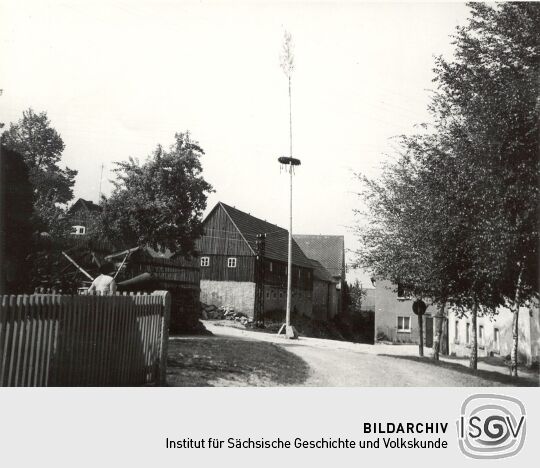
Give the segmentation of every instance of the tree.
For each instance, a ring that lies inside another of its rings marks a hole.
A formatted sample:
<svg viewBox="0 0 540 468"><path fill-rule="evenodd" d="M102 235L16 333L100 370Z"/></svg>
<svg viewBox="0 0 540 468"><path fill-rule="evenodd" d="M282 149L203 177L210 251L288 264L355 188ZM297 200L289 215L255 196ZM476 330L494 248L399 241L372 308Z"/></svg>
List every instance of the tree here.
<svg viewBox="0 0 540 468"><path fill-rule="evenodd" d="M366 296L366 290L363 288L358 279L356 279L354 283L347 285L347 301L350 307L353 311L358 312L362 311L362 305L363 301Z"/></svg>
<svg viewBox="0 0 540 468"><path fill-rule="evenodd" d="M448 301L462 313L470 311L472 318L472 337L471 368L477 365L476 320L478 313L493 313L499 305L513 301L515 335L512 372L517 373L517 320L520 303L538 292L538 266L537 262L538 230L537 207L540 201L537 179L540 167L537 156L539 111L538 84L540 49L539 43L540 7L532 4L502 4L494 7L476 3L470 5L472 14L468 24L459 28L455 40L456 51L452 60L438 59L435 66L437 88L430 107L436 123L424 133L402 138L402 150L396 162L388 166L380 183L363 179L372 223L368 228L360 231L364 245L359 258L378 274L407 283L416 295L426 295L442 309ZM435 345L440 342L438 328Z"/></svg>
<svg viewBox="0 0 540 468"><path fill-rule="evenodd" d="M195 240L202 235L202 214L206 206L207 195L213 188L203 179L200 159L204 152L198 144L190 139L189 133L177 133L173 144L167 152L160 145L151 156L142 164L131 157L128 162L118 162L115 170L117 177L114 190L110 198L101 200L103 209L100 220L100 228L101 236L113 242L129 247L140 245L148 245L157 249L167 249L189 255L194 253Z"/></svg>
<svg viewBox="0 0 540 468"><path fill-rule="evenodd" d="M11 123L8 129L1 136L7 148L21 155L31 184L33 204L32 217L24 235L31 236L28 242L30 249L27 261L29 267L26 287L28 291L38 286L49 287L59 282L61 268L63 241L69 236L70 228L66 215L65 205L73 196L74 180L77 172L68 168L61 168L59 164L65 146L61 137L51 125L45 112L36 114L31 108L23 112L23 117L16 123Z"/></svg>
<svg viewBox="0 0 540 468"><path fill-rule="evenodd" d="M441 125L451 130L468 150L459 152L468 167L481 174L477 184L483 197L483 203L478 232L478 258L498 274L498 287L504 298L500 303L509 303L514 314L513 327L512 373L517 376L518 318L520 305L538 294L538 208L540 199L537 178L540 168L538 156L539 115L540 35L540 6L533 3L504 3L494 7L479 3L472 3L469 24L459 28L455 37L456 53L452 62L439 58L436 65L438 92L432 105Z"/></svg>
<svg viewBox="0 0 540 468"><path fill-rule="evenodd" d="M362 247L358 253L359 264L372 270L375 276L385 278L402 285L417 299L427 298L439 308L441 314L450 297L458 302L469 286L461 274L467 265L459 263L468 256L463 253L466 232L463 228L463 207L450 201L463 189L459 179L455 177L445 158L440 157L449 151L445 141L431 135L418 135L401 139L402 152L396 161L386 166L380 181L373 181L361 176L363 190L361 194L368 204L368 225L358 227L357 233L360 237ZM434 359L438 359L438 347L441 330L438 325L435 343ZM436 324L442 324L440 316Z"/></svg>
<svg viewBox="0 0 540 468"><path fill-rule="evenodd" d="M1 275L5 280L5 284L0 284L0 294L15 294L27 292L28 284L28 259L32 246L32 227L31 223L33 196L32 187L29 181L28 169L20 155L15 152L2 147L0 151L0 204L1 208L0 215L0 225L5 236L4 242L0 244L0 267L2 271Z"/></svg>
<svg viewBox="0 0 540 468"><path fill-rule="evenodd" d="M34 188L35 200L40 200L64 204L73 198L73 188L77 171L66 168L62 169L59 164L65 145L60 135L51 125L46 113L42 112L37 115L31 108L23 112L23 117L16 123L11 123L8 130L3 133L3 141L6 147L22 155L29 169L30 180Z"/></svg>

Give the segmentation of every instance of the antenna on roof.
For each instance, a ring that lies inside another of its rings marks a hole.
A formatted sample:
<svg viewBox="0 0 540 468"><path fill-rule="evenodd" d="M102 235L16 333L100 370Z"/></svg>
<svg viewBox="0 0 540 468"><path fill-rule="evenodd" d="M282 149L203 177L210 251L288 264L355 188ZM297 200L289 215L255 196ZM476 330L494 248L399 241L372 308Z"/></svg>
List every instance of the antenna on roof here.
<svg viewBox="0 0 540 468"><path fill-rule="evenodd" d="M102 193L102 180L104 165L102 162L101 169L99 185L98 203L98 205L101 199Z"/></svg>

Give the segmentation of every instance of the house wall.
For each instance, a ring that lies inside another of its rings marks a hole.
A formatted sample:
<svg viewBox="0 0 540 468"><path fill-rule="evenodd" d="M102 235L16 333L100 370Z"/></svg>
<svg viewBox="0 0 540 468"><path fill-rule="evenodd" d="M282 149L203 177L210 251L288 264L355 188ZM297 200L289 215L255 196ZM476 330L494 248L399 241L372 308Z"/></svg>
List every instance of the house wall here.
<svg viewBox="0 0 540 468"><path fill-rule="evenodd" d="M364 311L375 311L376 293L376 289L372 288L368 288L370 289L365 289L365 295L362 300L362 305L361 309Z"/></svg>
<svg viewBox="0 0 540 468"><path fill-rule="evenodd" d="M95 214L88 212L85 208L80 208L69 213L69 220L72 225L81 225L87 227L89 222Z"/></svg>
<svg viewBox="0 0 540 468"><path fill-rule="evenodd" d="M374 294L375 304L375 338L387 339L394 342L407 343L418 343L419 338L418 317L413 313L412 308L413 298L398 298L397 291L397 286L390 282L385 280L377 280ZM397 327L398 317L410 317L410 332L398 332ZM428 305L426 315L436 316L437 309L432 305Z"/></svg>
<svg viewBox="0 0 540 468"><path fill-rule="evenodd" d="M264 284L264 311L269 312L282 311L284 314L286 310L287 288L269 285ZM301 315L311 317L313 313L313 295L312 291L308 291L303 289L293 288L292 293L291 309Z"/></svg>
<svg viewBox="0 0 540 468"><path fill-rule="evenodd" d="M505 357L511 355L512 341L512 327L513 315L509 308L500 307L494 317L484 316L478 316L477 321L478 355L482 357L491 355ZM528 364L539 360L539 346L540 342L539 329L539 312L538 308L521 307L519 314L519 333L518 350L521 359ZM466 338L467 324L471 323L471 315L460 318L454 311L449 311L449 341L450 353L459 356L469 356L471 348L470 341L473 334L470 328L469 343ZM499 329L499 340L498 347L495 338L495 329ZM479 327L483 327L483 338L479 334Z"/></svg>
<svg viewBox="0 0 540 468"><path fill-rule="evenodd" d="M330 293L331 294L330 288L335 290L335 286L331 283L324 281L316 280L316 278L313 282L313 307L312 318L319 320L327 320L329 317L331 311L329 310L331 303Z"/></svg>
<svg viewBox="0 0 540 468"><path fill-rule="evenodd" d="M244 256L249 256L254 254L242 236L221 206L219 206L205 219L204 226L204 234L197 242L197 250L203 255Z"/></svg>
<svg viewBox="0 0 540 468"><path fill-rule="evenodd" d="M279 287L287 287L287 263L266 258L264 260L264 283L268 285ZM307 291L311 291L313 287L313 270L309 268L301 267L294 265L292 267L292 288L302 289Z"/></svg>
<svg viewBox="0 0 540 468"><path fill-rule="evenodd" d="M335 284L329 284L329 295L330 299L329 308L329 319L334 318L340 311L340 299L342 291L337 289Z"/></svg>
<svg viewBox="0 0 540 468"><path fill-rule="evenodd" d="M219 281L217 280L225 281L254 282L255 257L251 256L243 256L232 253L226 255L208 254L202 252L200 256L209 258L209 266L202 266L199 259L201 274L201 279ZM236 267L228 267L228 258L236 258Z"/></svg>
<svg viewBox="0 0 540 468"><path fill-rule="evenodd" d="M248 281L218 281L201 279L201 286L200 299L202 303L219 307L231 307L237 312L241 312L247 315L248 317L253 318L255 299L255 283Z"/></svg>

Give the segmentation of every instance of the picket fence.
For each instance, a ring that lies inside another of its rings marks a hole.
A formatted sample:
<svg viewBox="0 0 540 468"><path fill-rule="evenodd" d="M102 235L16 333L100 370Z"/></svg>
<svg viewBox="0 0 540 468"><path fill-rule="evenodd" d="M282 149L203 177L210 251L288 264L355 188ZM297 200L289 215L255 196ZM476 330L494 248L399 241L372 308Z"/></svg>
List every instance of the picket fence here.
<svg viewBox="0 0 540 468"><path fill-rule="evenodd" d="M37 294L31 295L0 295L0 386L134 386L150 384L165 385L168 332L170 317L170 294L166 291L157 291L151 294L75 295Z"/></svg>

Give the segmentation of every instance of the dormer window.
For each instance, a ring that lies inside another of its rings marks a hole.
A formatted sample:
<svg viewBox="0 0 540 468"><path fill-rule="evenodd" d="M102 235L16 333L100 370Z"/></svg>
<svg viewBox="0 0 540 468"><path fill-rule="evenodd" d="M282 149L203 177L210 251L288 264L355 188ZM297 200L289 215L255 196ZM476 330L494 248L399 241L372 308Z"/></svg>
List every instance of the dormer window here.
<svg viewBox="0 0 540 468"><path fill-rule="evenodd" d="M85 235L86 231L86 230L85 226L77 225L73 226L72 227L73 230L71 234L76 235Z"/></svg>

